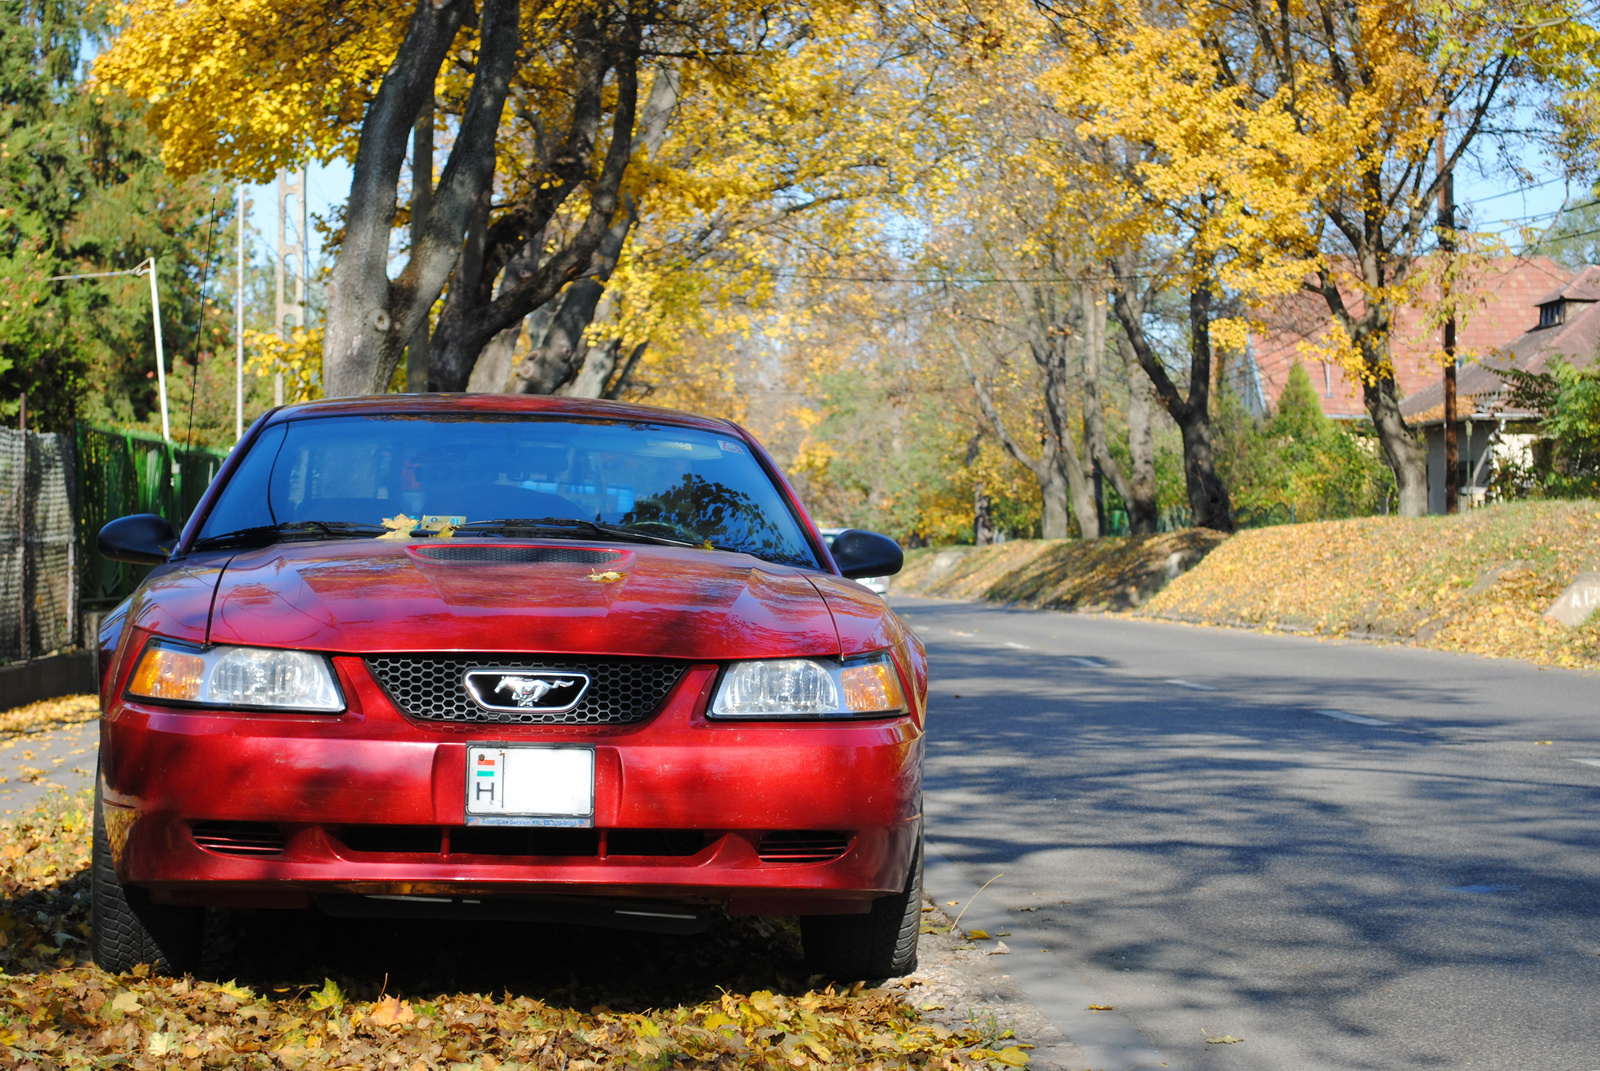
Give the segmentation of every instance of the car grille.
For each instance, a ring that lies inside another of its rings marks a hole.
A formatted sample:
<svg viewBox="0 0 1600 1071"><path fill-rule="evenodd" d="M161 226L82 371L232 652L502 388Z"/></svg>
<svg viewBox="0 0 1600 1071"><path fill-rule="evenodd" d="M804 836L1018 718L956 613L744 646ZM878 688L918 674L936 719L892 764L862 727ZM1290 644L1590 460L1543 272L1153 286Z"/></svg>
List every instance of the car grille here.
<svg viewBox="0 0 1600 1071"><path fill-rule="evenodd" d="M417 556L429 561L446 562L546 563L599 565L613 561L623 555L614 551L534 546L518 546L455 544L451 545L428 545L411 549Z"/></svg>
<svg viewBox="0 0 1600 1071"><path fill-rule="evenodd" d="M609 659L551 656L491 654L465 655L406 655L375 655L365 658L369 669L402 713L417 719L444 722L550 725L624 725L638 722L654 714L688 667L686 663L663 659ZM586 673L592 682L575 708L561 713L533 709L522 711L487 711L475 704L462 681L469 669L498 668Z"/></svg>

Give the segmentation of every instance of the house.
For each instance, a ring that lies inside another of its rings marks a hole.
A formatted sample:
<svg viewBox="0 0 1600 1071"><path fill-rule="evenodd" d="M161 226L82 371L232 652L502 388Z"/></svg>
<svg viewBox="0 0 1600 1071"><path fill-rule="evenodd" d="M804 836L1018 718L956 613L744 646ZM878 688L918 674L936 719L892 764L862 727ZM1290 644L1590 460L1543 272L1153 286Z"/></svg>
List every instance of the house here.
<svg viewBox="0 0 1600 1071"><path fill-rule="evenodd" d="M1314 359L1314 347L1327 330L1330 319L1324 299L1307 291L1276 298L1253 312L1265 330L1251 336L1247 359L1238 371L1240 394L1258 415L1276 405L1295 361L1304 364L1319 392L1324 413L1335 419L1363 419L1367 417L1359 382L1349 380L1338 365ZM1528 328L1529 309L1546 294L1573 281L1574 272L1545 256L1500 258L1479 269L1472 284L1477 303L1459 329L1457 353L1464 362L1503 350ZM1411 397L1439 382L1442 374L1439 358L1442 343L1439 330L1425 322L1423 309L1437 297L1424 291L1414 306L1397 309L1391 337L1391 353L1401 397ZM1360 296L1347 294L1345 300L1353 312L1361 310Z"/></svg>
<svg viewBox="0 0 1600 1071"><path fill-rule="evenodd" d="M1457 389L1458 484L1463 502L1482 501L1495 464L1512 461L1528 463L1536 439L1537 414L1505 407L1506 380L1498 371L1509 367L1533 373L1547 372L1551 358L1560 357L1579 368L1591 364L1600 348L1600 267L1589 265L1568 282L1541 295L1524 314L1525 330L1501 349L1459 367ZM1429 512L1443 513L1445 496L1443 385L1441 381L1428 384L1402 400L1401 411L1409 425L1424 432L1428 444Z"/></svg>

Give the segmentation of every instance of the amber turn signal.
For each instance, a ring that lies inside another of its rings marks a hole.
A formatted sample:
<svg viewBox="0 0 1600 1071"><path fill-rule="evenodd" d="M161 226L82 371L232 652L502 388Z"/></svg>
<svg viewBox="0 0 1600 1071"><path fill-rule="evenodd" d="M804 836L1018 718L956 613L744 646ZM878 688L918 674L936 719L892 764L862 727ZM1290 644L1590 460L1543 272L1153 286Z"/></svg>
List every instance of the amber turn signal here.
<svg viewBox="0 0 1600 1071"><path fill-rule="evenodd" d="M146 650L131 679L128 690L132 694L146 698L185 701L196 701L200 696L207 667L205 659L201 655L178 649L152 644Z"/></svg>

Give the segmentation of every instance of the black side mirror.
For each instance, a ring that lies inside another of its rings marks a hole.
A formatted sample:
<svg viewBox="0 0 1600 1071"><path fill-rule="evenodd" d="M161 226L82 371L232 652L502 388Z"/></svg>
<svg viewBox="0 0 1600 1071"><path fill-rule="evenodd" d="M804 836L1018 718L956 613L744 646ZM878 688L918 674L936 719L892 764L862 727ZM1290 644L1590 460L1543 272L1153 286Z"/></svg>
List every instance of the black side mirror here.
<svg viewBox="0 0 1600 1071"><path fill-rule="evenodd" d="M102 556L111 560L140 564L158 564L166 562L178 539L168 521L156 514L135 514L111 521L100 530L97 540L97 549Z"/></svg>
<svg viewBox="0 0 1600 1071"><path fill-rule="evenodd" d="M839 534L831 544L831 552L843 575L849 579L895 575L902 569L904 560L902 548L892 538L870 531L850 529Z"/></svg>

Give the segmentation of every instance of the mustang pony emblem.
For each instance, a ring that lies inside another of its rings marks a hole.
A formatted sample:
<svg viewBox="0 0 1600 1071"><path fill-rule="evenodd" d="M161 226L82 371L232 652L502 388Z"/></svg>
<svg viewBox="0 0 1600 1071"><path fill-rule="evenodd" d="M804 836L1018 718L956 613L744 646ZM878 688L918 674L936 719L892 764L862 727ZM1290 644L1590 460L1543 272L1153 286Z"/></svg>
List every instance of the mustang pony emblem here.
<svg viewBox="0 0 1600 1071"><path fill-rule="evenodd" d="M548 693L557 688L571 687L576 681L569 679L558 679L548 680L517 676L502 676L494 693L508 692L519 707L531 707Z"/></svg>

